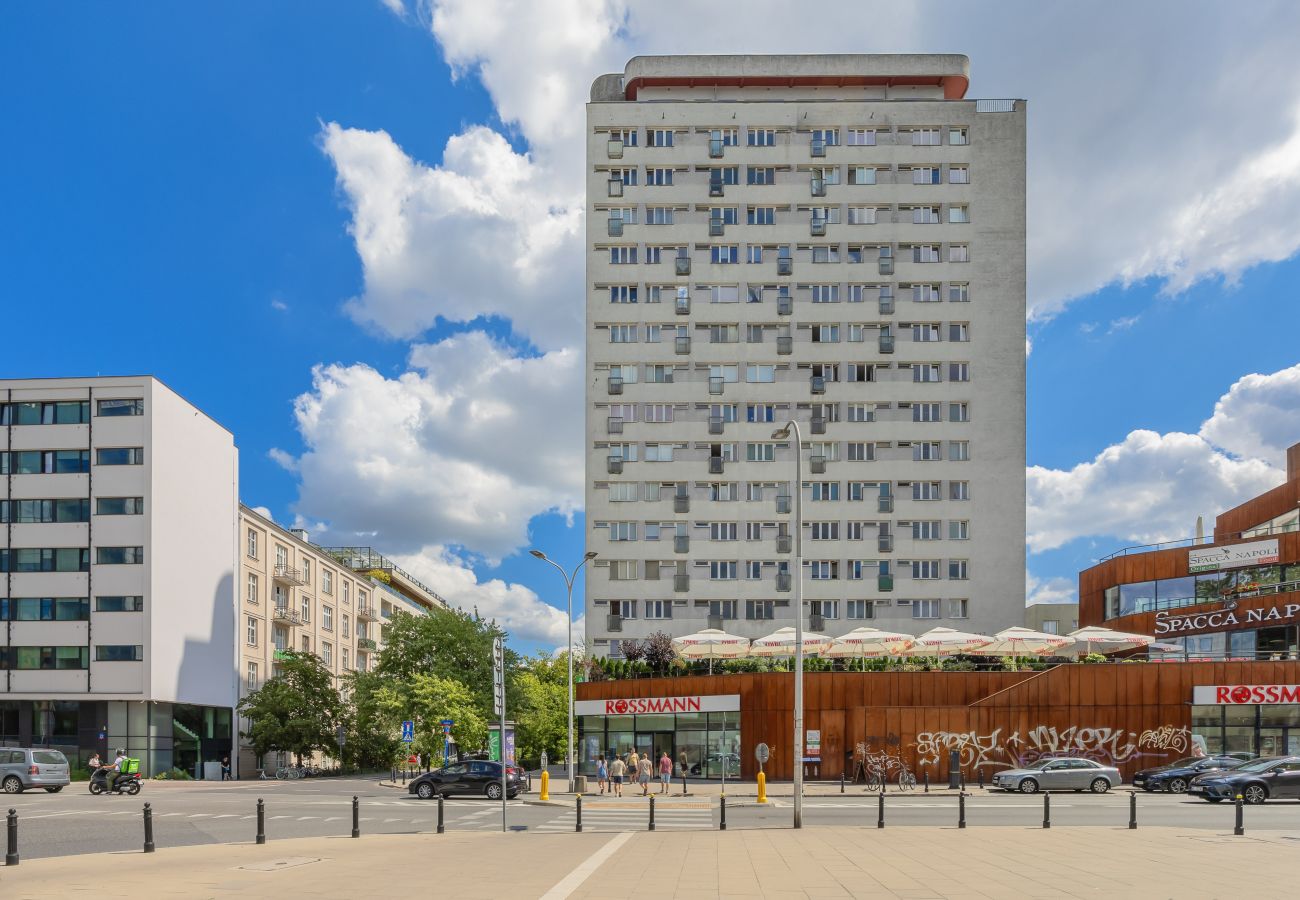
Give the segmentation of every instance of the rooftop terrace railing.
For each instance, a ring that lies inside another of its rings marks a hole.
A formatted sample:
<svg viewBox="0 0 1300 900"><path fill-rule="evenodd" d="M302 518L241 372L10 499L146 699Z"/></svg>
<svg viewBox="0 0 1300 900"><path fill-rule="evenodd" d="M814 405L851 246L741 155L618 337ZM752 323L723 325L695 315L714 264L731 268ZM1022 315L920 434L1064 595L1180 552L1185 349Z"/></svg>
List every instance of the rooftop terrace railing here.
<svg viewBox="0 0 1300 900"><path fill-rule="evenodd" d="M1124 547L1098 559L1098 563L1132 554L1180 547L1207 546L1230 540L1245 538L1267 537L1278 534L1300 531L1300 521L1280 526L1254 528L1221 536L1207 536L1203 538L1187 538L1148 544Z"/></svg>

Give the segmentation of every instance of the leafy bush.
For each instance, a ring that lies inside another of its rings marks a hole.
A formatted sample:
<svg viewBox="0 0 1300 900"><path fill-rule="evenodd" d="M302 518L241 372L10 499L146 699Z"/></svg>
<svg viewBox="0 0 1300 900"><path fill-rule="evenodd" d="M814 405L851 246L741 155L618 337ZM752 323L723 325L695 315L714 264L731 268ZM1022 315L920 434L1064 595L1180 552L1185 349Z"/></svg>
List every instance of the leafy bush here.
<svg viewBox="0 0 1300 900"><path fill-rule="evenodd" d="M187 771L174 767L168 772L160 772L153 776L153 780L168 780L189 781L193 780L192 775Z"/></svg>

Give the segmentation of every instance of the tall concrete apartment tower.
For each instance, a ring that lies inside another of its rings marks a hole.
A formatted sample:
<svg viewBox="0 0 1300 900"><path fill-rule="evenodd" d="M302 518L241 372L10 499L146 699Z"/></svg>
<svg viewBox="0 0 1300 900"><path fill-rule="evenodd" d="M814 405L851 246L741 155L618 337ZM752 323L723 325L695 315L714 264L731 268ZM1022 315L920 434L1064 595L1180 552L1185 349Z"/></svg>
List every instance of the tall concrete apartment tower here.
<svg viewBox="0 0 1300 900"><path fill-rule="evenodd" d="M961 55L642 56L594 82L587 110L587 544L599 554L587 588L587 638L596 655L620 655L620 641L663 630L676 636L714 626L753 638L792 623L795 452L801 452L805 627L835 635L863 625L916 633L940 625L988 633L1023 621L1025 509L1025 102L966 99L969 60ZM792 418L801 426L802 447L772 434Z"/></svg>

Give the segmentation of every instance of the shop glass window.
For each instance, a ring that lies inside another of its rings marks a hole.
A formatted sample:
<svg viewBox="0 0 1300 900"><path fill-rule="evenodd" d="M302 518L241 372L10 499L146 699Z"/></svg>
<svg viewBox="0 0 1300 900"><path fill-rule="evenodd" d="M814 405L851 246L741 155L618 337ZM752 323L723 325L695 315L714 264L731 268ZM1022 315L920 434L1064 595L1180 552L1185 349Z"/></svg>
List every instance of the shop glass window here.
<svg viewBox="0 0 1300 900"><path fill-rule="evenodd" d="M1148 610L1152 608L1155 598L1155 581L1120 585L1120 615L1127 615Z"/></svg>
<svg viewBox="0 0 1300 900"><path fill-rule="evenodd" d="M1216 705L1204 705L1191 707L1191 728L1194 740L1198 743L1203 741L1206 754L1213 754L1223 752L1223 740L1222 725L1223 707Z"/></svg>
<svg viewBox="0 0 1300 900"><path fill-rule="evenodd" d="M1112 586L1105 589L1104 594L1104 603L1105 617L1109 619L1117 617L1121 614L1120 609L1120 590L1119 586Z"/></svg>
<svg viewBox="0 0 1300 900"><path fill-rule="evenodd" d="M1159 608L1167 609L1191 604L1195 599L1195 576L1187 576L1178 578L1158 580L1156 592Z"/></svg>
<svg viewBox="0 0 1300 900"><path fill-rule="evenodd" d="M1300 727L1300 705L1261 705L1260 710L1260 727Z"/></svg>
<svg viewBox="0 0 1300 900"><path fill-rule="evenodd" d="M1223 593L1230 588L1233 576L1229 573L1204 573L1195 576L1196 581L1195 592L1198 603L1210 603L1220 601L1223 597Z"/></svg>

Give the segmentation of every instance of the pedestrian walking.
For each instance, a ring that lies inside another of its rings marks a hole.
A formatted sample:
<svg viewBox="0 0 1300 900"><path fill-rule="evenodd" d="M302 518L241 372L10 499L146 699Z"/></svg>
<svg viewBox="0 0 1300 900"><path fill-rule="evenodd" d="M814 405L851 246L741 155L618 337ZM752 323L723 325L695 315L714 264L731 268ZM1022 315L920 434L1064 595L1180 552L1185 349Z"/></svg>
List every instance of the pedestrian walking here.
<svg viewBox="0 0 1300 900"><path fill-rule="evenodd" d="M600 755L597 761L597 776L599 791L600 794L604 794L608 785L608 776L609 778L608 766L603 755Z"/></svg>
<svg viewBox="0 0 1300 900"><path fill-rule="evenodd" d="M221 764L221 781L233 780L230 761L229 757L223 757Z"/></svg>
<svg viewBox="0 0 1300 900"><path fill-rule="evenodd" d="M653 768L653 763L648 753L646 756L641 758L638 765L638 772L637 779L642 788L643 796L648 796L648 790Z"/></svg>
<svg viewBox="0 0 1300 900"><path fill-rule="evenodd" d="M634 747L629 753L626 759L627 771L627 776L630 782L635 782L639 772L639 757Z"/></svg>
<svg viewBox="0 0 1300 900"><path fill-rule="evenodd" d="M673 766L671 759L665 749L662 753L659 763L660 794L664 795L668 794Z"/></svg>
<svg viewBox="0 0 1300 900"><path fill-rule="evenodd" d="M626 765L618 756L615 756L609 764L609 776L611 783L611 789L615 796L622 797L622 787Z"/></svg>
<svg viewBox="0 0 1300 900"><path fill-rule="evenodd" d="M685 749L679 752L679 773L683 778L689 774L688 763L688 759Z"/></svg>

